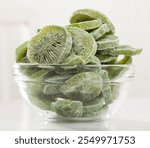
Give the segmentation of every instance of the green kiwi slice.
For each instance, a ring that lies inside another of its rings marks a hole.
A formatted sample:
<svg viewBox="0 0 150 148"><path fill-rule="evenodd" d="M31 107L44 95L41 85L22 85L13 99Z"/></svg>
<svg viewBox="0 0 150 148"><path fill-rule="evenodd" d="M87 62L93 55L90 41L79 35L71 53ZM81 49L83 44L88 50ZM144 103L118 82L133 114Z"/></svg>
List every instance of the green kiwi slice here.
<svg viewBox="0 0 150 148"><path fill-rule="evenodd" d="M106 67L106 69L108 72L109 77L111 80L117 78L121 77L128 69L128 67L124 67L118 65L122 65L131 64L132 62L132 57L130 56L124 56L124 57L115 63L115 64L119 66L114 66L116 67L112 66L113 67L110 66Z"/></svg>
<svg viewBox="0 0 150 148"><path fill-rule="evenodd" d="M27 55L30 62L34 63L38 63L57 64L61 62L70 52L72 44L72 39L70 34L65 28L58 26L46 26L35 36L28 42L28 48Z"/></svg>
<svg viewBox="0 0 150 148"><path fill-rule="evenodd" d="M112 85L111 86L112 98L111 96L112 101L115 101L119 96L121 88L121 85L119 84L116 85L116 84Z"/></svg>
<svg viewBox="0 0 150 148"><path fill-rule="evenodd" d="M70 23L72 24L73 23L81 22L89 20L93 20L97 19L101 20L103 24L108 24L108 25L110 29L110 33L115 33L115 29L114 26L108 18L107 16L100 12L92 9L80 9L76 11L75 11L72 15L70 19Z"/></svg>
<svg viewBox="0 0 150 148"><path fill-rule="evenodd" d="M122 55L129 56L139 55L142 51L142 49L134 48L128 45L120 45L115 49L117 50L115 50L118 55Z"/></svg>
<svg viewBox="0 0 150 148"><path fill-rule="evenodd" d="M97 49L97 45L93 37L87 32L79 28L75 27L66 27L69 33L71 34L72 38L72 47L71 51L69 55L68 58L66 58L64 62L62 63L67 63L72 64L70 63L77 64L84 64L88 63L88 61L90 57L95 55ZM70 58L69 58L70 56L72 57Z"/></svg>
<svg viewBox="0 0 150 148"><path fill-rule="evenodd" d="M119 44L119 40L117 36L115 35L105 35L107 36L103 36L105 37L101 39L101 37L98 41L97 39L97 43L98 47L97 45L97 50L103 50L116 48Z"/></svg>
<svg viewBox="0 0 150 148"><path fill-rule="evenodd" d="M72 54L66 58L64 62L66 65L76 65L80 64L85 63L85 62L81 56Z"/></svg>
<svg viewBox="0 0 150 148"><path fill-rule="evenodd" d="M99 50L98 49L96 54L102 56L110 56L117 57L118 55L116 51L116 48L112 49L114 48L111 49Z"/></svg>
<svg viewBox="0 0 150 148"><path fill-rule="evenodd" d="M130 56L139 55L142 51L143 50L139 48L135 48L128 45L118 45L117 47L113 49L114 48L110 49L105 50L107 49L103 50L97 50L97 53L101 55L106 55L117 56L121 55Z"/></svg>
<svg viewBox="0 0 150 148"><path fill-rule="evenodd" d="M37 107L44 110L50 110L51 108L51 102L52 102L55 100L49 96L42 93L44 85L44 83L26 83L26 89L27 95L32 104Z"/></svg>
<svg viewBox="0 0 150 148"><path fill-rule="evenodd" d="M20 63L30 63L29 59L28 59L26 55L23 59L22 57L22 61L21 59Z"/></svg>
<svg viewBox="0 0 150 148"><path fill-rule="evenodd" d="M103 108L105 104L105 102L104 98L100 98L97 103L98 104L86 105L88 106L83 106L83 111L82 116L85 117L89 117L98 116L101 112L101 111Z"/></svg>
<svg viewBox="0 0 150 148"><path fill-rule="evenodd" d="M77 23L74 23L68 26L76 27L80 28L84 30L90 30L95 29L101 26L102 24L103 23L99 20L94 20L90 21L86 21Z"/></svg>
<svg viewBox="0 0 150 148"><path fill-rule="evenodd" d="M132 57L130 56L124 56L123 58L116 62L116 64L131 64L132 62Z"/></svg>
<svg viewBox="0 0 150 148"><path fill-rule="evenodd" d="M111 30L110 29L107 24L102 24L100 27L90 32L90 34L95 38L93 39L97 40L102 37L107 33Z"/></svg>
<svg viewBox="0 0 150 148"><path fill-rule="evenodd" d="M52 102L51 98L47 99L49 98L43 98L45 97L43 94L42 98L30 96L29 97L30 100L33 105L43 110L47 110L50 111L51 109L51 104L54 100Z"/></svg>
<svg viewBox="0 0 150 148"><path fill-rule="evenodd" d="M108 72L105 70L101 70L101 73L103 81L102 91L102 95L105 100L106 104L108 104L112 103L112 98L111 95L112 97L111 90L111 84L110 86L111 83L108 76Z"/></svg>
<svg viewBox="0 0 150 148"><path fill-rule="evenodd" d="M60 85L58 84L48 84L44 86L43 93L49 95L55 95L60 93L59 89L60 87Z"/></svg>
<svg viewBox="0 0 150 148"><path fill-rule="evenodd" d="M49 73L49 69L41 69L32 74L30 78L34 81L34 80L38 81L43 80L45 80L45 76Z"/></svg>
<svg viewBox="0 0 150 148"><path fill-rule="evenodd" d="M73 101L65 99L58 99L57 101L52 103L51 105L52 111L53 111L59 115L65 117L70 117L74 118L77 117L81 117L82 115L82 102L78 101Z"/></svg>
<svg viewBox="0 0 150 148"><path fill-rule="evenodd" d="M28 41L27 41L23 43L18 47L16 49L16 62L18 63L22 62L20 63L23 63L23 60L26 56L27 51L27 47Z"/></svg>
<svg viewBox="0 0 150 148"><path fill-rule="evenodd" d="M98 57L94 56L93 55L90 59L88 64L101 65L101 63Z"/></svg>
<svg viewBox="0 0 150 148"><path fill-rule="evenodd" d="M72 77L66 81L65 80L65 84L60 87L60 91L66 96L71 99L76 100L83 101L87 101L91 100L100 94L102 89L102 79L100 75L93 72L84 72L82 73L76 74Z"/></svg>
<svg viewBox="0 0 150 148"><path fill-rule="evenodd" d="M96 54L96 57L100 59L99 60L102 62L100 63L104 63L102 64L113 62L111 61L116 60L116 57L110 55L106 55Z"/></svg>

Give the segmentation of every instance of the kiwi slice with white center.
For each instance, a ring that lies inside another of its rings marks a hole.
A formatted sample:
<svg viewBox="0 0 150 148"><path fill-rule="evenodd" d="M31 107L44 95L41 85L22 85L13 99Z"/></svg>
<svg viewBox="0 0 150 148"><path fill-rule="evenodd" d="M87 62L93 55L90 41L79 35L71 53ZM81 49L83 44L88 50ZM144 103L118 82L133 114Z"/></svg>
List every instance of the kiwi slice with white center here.
<svg viewBox="0 0 150 148"><path fill-rule="evenodd" d="M46 26L35 36L28 42L28 48L27 55L30 62L34 63L38 63L57 64L61 62L69 53L71 49L72 43L72 39L70 34L65 28L58 26Z"/></svg>

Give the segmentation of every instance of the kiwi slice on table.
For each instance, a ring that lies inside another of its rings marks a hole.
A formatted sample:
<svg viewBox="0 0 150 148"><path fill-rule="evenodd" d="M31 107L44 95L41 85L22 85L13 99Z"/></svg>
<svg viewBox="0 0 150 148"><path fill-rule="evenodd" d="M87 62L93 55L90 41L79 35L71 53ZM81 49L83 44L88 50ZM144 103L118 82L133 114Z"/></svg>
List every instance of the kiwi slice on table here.
<svg viewBox="0 0 150 148"><path fill-rule="evenodd" d="M87 32L79 28L75 27L66 27L68 32L71 34L72 38L72 48L70 53L68 57L68 58L65 59L63 63L70 65L73 64L84 64L88 63L88 61L90 57L95 55L97 49L97 45L93 37ZM70 57L71 55L71 59Z"/></svg>
<svg viewBox="0 0 150 148"><path fill-rule="evenodd" d="M27 55L30 62L35 63L44 63L51 64L60 63L70 52L72 44L72 39L70 33L64 28L59 26L55 26L54 25L50 26L47 26L42 29L41 30L41 31L28 42L28 46Z"/></svg>
<svg viewBox="0 0 150 148"><path fill-rule="evenodd" d="M70 23L72 24L73 23L81 22L91 20L96 20L94 19L98 20L97 19L102 21L103 24L108 24L108 25L110 29L110 33L115 33L115 29L113 24L111 22L107 16L100 12L96 10L90 9L80 9L76 11L72 14L72 15L70 19Z"/></svg>

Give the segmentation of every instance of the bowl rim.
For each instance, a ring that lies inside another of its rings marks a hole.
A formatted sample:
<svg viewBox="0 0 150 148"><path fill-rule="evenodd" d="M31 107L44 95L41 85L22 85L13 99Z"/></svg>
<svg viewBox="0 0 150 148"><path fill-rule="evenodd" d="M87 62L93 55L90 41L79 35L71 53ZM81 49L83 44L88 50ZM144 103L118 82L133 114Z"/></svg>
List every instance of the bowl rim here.
<svg viewBox="0 0 150 148"><path fill-rule="evenodd" d="M94 64L81 64L73 65L59 64L46 64L32 63L14 63L13 66L13 68L18 68L20 66L28 66L35 67L33 66L41 68L45 66L47 68L52 66L53 67L57 67L61 66L64 67L62 66L69 67L71 68L71 67L75 68L79 66L88 67L135 67L135 65L133 64L98 64L100 65Z"/></svg>
<svg viewBox="0 0 150 148"><path fill-rule="evenodd" d="M72 70L78 68L76 69L80 68L79 66L83 67L91 69L89 68L112 68L110 67L115 68L126 68L130 69L128 75L124 75L124 77L117 78L117 77L109 81L109 82L113 83L117 83L128 82L134 79L135 75L135 65L131 64L109 64L103 65L105 64L97 65L91 64L83 65L79 64L81 65L73 65L57 64L46 64L30 63L15 63L13 66L13 76L17 81L19 80L20 82L20 80L19 76L21 75L17 75L16 76L15 71L17 71L21 68L26 68L26 67L23 66L28 66L27 68L34 68L49 69L53 69L57 68L64 69ZM26 76L22 78L21 81L27 82L42 82L36 79L33 81L33 79L28 79Z"/></svg>

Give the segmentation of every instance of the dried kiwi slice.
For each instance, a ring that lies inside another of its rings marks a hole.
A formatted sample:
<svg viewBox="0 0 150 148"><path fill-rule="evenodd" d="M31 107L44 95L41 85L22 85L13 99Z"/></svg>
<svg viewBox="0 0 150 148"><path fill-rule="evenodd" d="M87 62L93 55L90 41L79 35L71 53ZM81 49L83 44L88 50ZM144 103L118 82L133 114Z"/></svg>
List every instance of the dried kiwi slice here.
<svg viewBox="0 0 150 148"><path fill-rule="evenodd" d="M18 65L18 74L21 75L22 75L27 78L30 78L32 74L33 74L40 70L40 68L38 68L36 64L31 64L27 63L29 64L24 64Z"/></svg>
<svg viewBox="0 0 150 148"><path fill-rule="evenodd" d="M110 56L117 57L118 55L116 51L116 48L112 49L108 49L102 50L97 50L97 53L95 54L102 56Z"/></svg>
<svg viewBox="0 0 150 148"><path fill-rule="evenodd" d="M76 74L71 78L64 82L66 83L60 87L60 90L63 94L71 99L76 100L83 101L87 101L91 100L100 94L102 89L102 80L101 76L93 72L85 72L77 74Z"/></svg>
<svg viewBox="0 0 150 148"><path fill-rule="evenodd" d="M72 39L70 34L65 28L58 26L46 26L35 36L30 40L28 44L28 48L27 55L30 62L35 63L44 63L51 64L60 63L69 53L71 49L72 43Z"/></svg>
<svg viewBox="0 0 150 148"><path fill-rule="evenodd" d="M108 104L112 103L112 99L111 94L112 96L111 91L111 84L110 86L111 83L108 76L108 72L105 70L101 70L101 73L103 81L102 91L102 95L105 100L106 104Z"/></svg>
<svg viewBox="0 0 150 148"><path fill-rule="evenodd" d="M20 63L30 63L29 59L28 59L26 55L23 59L22 57L22 61L21 59Z"/></svg>
<svg viewBox="0 0 150 148"><path fill-rule="evenodd" d="M52 111L56 112L58 115L65 117L70 117L74 118L77 117L81 117L82 115L82 102L78 101L74 101L63 99L58 99L57 101L52 103L51 105Z"/></svg>
<svg viewBox="0 0 150 148"><path fill-rule="evenodd" d="M81 56L72 54L73 55L68 56L64 62L66 65L77 65L82 63L86 63L85 62Z"/></svg>
<svg viewBox="0 0 150 148"><path fill-rule="evenodd" d="M112 98L111 96L112 101L115 101L119 96L121 89L121 85L119 84L113 84L115 85L111 85Z"/></svg>
<svg viewBox="0 0 150 148"><path fill-rule="evenodd" d="M100 39L97 41L97 46L98 44L97 50L103 50L116 48L119 44L119 40L117 36L113 35L108 35L104 36L104 38Z"/></svg>
<svg viewBox="0 0 150 148"><path fill-rule="evenodd" d="M115 63L118 64L131 64L132 62L132 57L130 56L125 56L120 60Z"/></svg>
<svg viewBox="0 0 150 148"><path fill-rule="evenodd" d="M49 78L45 79L45 83L46 82L54 84L62 84L68 79L72 76L68 74L69 75L65 74L67 75L58 75L50 76Z"/></svg>
<svg viewBox="0 0 150 148"><path fill-rule="evenodd" d="M94 37L95 40L97 40L102 37L107 33L111 30L110 29L107 24L103 24L98 28L89 33Z"/></svg>
<svg viewBox="0 0 150 148"><path fill-rule="evenodd" d="M60 87L60 85L58 84L48 84L44 86L43 93L49 95L55 95L60 93L59 89Z"/></svg>
<svg viewBox="0 0 150 148"><path fill-rule="evenodd" d="M49 70L47 69L41 69L32 74L30 78L33 80L37 80L35 81L39 80L37 81L41 80L45 80L45 76L49 73Z"/></svg>
<svg viewBox="0 0 150 148"><path fill-rule="evenodd" d="M70 26L75 27L82 28L80 29L86 30L90 30L95 29L101 26L102 24L103 23L99 20L93 20L91 21L87 21L76 23L71 24Z"/></svg>
<svg viewBox="0 0 150 148"><path fill-rule="evenodd" d="M79 28L75 27L66 27L69 33L71 34L72 38L72 49L69 55L69 56L73 56L74 58L69 58L70 57L66 58L66 60L62 63L67 63L72 64L70 63L77 64L84 64L88 63L89 58L94 55L95 55L97 49L97 45L93 37L87 32ZM72 59L73 59L73 63L72 60Z"/></svg>
<svg viewBox="0 0 150 148"><path fill-rule="evenodd" d="M128 69L128 65L126 68L126 66L124 67L125 66L120 66L120 63L122 65L127 64L131 64L132 62L132 57L128 56L124 56L121 60L117 61L115 64L119 66L110 66L106 67L106 69L108 72L109 77L111 80L117 78L121 77Z"/></svg>
<svg viewBox="0 0 150 148"><path fill-rule="evenodd" d="M100 58L95 57L97 56L92 56L90 59L88 64L92 64L101 65L101 63L99 59Z"/></svg>
<svg viewBox="0 0 150 148"><path fill-rule="evenodd" d="M108 25L110 29L110 33L115 33L115 30L113 25L106 15L105 15L98 11L90 9L82 9L75 11L72 15L70 19L70 22L71 24L74 23L86 21L98 19L102 21L103 24L108 24Z"/></svg>
<svg viewBox="0 0 150 148"><path fill-rule="evenodd" d="M33 105L40 108L41 109L50 111L51 109L51 103L55 101L53 100L52 102L51 98L47 99L49 98L44 98L44 96L43 94L42 98L37 97L29 96L29 98Z"/></svg>
<svg viewBox="0 0 150 148"><path fill-rule="evenodd" d="M122 55L121 54L126 56L130 56L139 55L142 51L142 49L133 48L133 47L126 45L121 45L116 48L116 52L118 55Z"/></svg>
<svg viewBox="0 0 150 148"><path fill-rule="evenodd" d="M51 102L52 102L55 100L49 96L42 93L43 87L44 87L44 83L26 83L26 92L29 99L33 105L40 108L40 109L49 110L51 109Z"/></svg>
<svg viewBox="0 0 150 148"><path fill-rule="evenodd" d="M110 55L106 55L96 54L96 57L100 59L98 60L102 61L100 62L104 64L107 63L108 63L114 60L116 60L116 57Z"/></svg>
<svg viewBox="0 0 150 148"><path fill-rule="evenodd" d="M27 47L28 41L27 41L23 43L18 47L16 49L16 62L18 63L22 62L23 58L27 57L26 56L27 51Z"/></svg>
<svg viewBox="0 0 150 148"><path fill-rule="evenodd" d="M97 104L89 105L87 106L83 106L83 111L82 116L85 117L91 117L100 115L101 111L102 111L105 104L105 102L104 98L100 98Z"/></svg>
<svg viewBox="0 0 150 148"><path fill-rule="evenodd" d="M118 56L119 55L132 56L140 54L142 51L142 49L136 48L134 48L128 45L120 45L116 47L117 48L112 49L98 50L97 53L101 55L105 55Z"/></svg>
<svg viewBox="0 0 150 148"><path fill-rule="evenodd" d="M59 89L61 85L65 83L65 81L71 77L70 75L55 75L53 76L48 77L50 78L45 79L45 82L48 82L48 84L45 84L45 86L43 90L43 93L46 94L51 95L55 95L60 93Z"/></svg>

